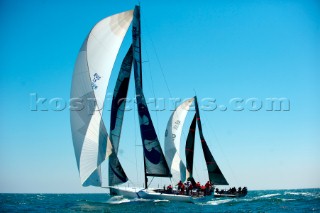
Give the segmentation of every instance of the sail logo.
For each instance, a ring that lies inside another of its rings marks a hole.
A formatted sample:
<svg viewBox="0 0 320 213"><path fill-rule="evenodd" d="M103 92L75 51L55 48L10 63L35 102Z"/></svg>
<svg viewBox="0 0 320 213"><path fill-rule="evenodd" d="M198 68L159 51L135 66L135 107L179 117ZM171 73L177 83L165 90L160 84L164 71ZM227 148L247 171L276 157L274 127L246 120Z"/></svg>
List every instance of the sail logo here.
<svg viewBox="0 0 320 213"><path fill-rule="evenodd" d="M95 90L99 87L96 85L96 83L97 81L101 79L101 78L96 72L93 76L91 84L92 89Z"/></svg>

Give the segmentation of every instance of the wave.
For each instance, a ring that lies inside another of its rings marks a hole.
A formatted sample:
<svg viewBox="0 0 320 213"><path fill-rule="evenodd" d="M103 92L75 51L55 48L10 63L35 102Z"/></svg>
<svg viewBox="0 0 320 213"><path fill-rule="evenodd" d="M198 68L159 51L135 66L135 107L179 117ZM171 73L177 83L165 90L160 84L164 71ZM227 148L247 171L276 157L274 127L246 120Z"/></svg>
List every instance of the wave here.
<svg viewBox="0 0 320 213"><path fill-rule="evenodd" d="M154 200L153 202L157 203L158 202L169 202L169 200Z"/></svg>
<svg viewBox="0 0 320 213"><path fill-rule="evenodd" d="M309 192L285 192L284 195L288 195L303 196L315 196L315 195Z"/></svg>
<svg viewBox="0 0 320 213"><path fill-rule="evenodd" d="M47 197L41 194L38 194L37 196L36 194L37 200L43 200Z"/></svg>
<svg viewBox="0 0 320 213"><path fill-rule="evenodd" d="M223 199L219 200L215 200L209 201L203 204L204 205L218 205L227 203L233 200L231 199Z"/></svg>
<svg viewBox="0 0 320 213"><path fill-rule="evenodd" d="M125 198L122 196L114 196L110 198L107 202L109 204L119 204L126 203L130 202L130 200L126 198Z"/></svg>
<svg viewBox="0 0 320 213"><path fill-rule="evenodd" d="M148 202L153 201L153 200L141 198L135 198L131 201L136 202Z"/></svg>
<svg viewBox="0 0 320 213"><path fill-rule="evenodd" d="M256 198L256 199L263 198L268 198L277 196L282 195L280 193L277 193L273 194L268 194L257 197Z"/></svg>
<svg viewBox="0 0 320 213"><path fill-rule="evenodd" d="M282 199L280 200L285 202L288 201L295 201L297 199L288 199L284 198Z"/></svg>

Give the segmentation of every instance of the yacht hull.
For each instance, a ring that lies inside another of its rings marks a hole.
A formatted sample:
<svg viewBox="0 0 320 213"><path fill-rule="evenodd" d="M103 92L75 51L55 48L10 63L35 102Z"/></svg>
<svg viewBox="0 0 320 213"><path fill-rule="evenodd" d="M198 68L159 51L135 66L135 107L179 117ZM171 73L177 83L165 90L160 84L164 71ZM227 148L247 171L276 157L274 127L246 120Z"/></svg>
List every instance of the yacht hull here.
<svg viewBox="0 0 320 213"><path fill-rule="evenodd" d="M152 190L144 189L137 192L137 193L140 199L141 198L146 199L161 200L175 201L184 202L188 202L192 203L193 202L193 198L190 196L180 195L172 194L168 194L156 192Z"/></svg>
<svg viewBox="0 0 320 213"><path fill-rule="evenodd" d="M142 189L141 188L121 187L108 187L110 190L110 194L113 196L122 196L129 199L139 198L137 192L138 192Z"/></svg>
<svg viewBox="0 0 320 213"><path fill-rule="evenodd" d="M237 198L246 196L247 193L241 193L229 194L231 193L227 194L229 193L226 194L214 193L214 197L218 198L219 197L233 198Z"/></svg>

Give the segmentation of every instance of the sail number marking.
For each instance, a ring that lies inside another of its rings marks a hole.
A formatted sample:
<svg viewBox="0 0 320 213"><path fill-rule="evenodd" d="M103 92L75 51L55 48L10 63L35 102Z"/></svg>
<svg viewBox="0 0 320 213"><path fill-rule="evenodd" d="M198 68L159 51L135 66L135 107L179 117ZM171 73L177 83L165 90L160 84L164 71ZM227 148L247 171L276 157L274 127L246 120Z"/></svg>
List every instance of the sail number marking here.
<svg viewBox="0 0 320 213"><path fill-rule="evenodd" d="M91 84L92 89L96 90L98 87L96 84L97 81L100 80L101 77L100 77L96 72L93 76Z"/></svg>

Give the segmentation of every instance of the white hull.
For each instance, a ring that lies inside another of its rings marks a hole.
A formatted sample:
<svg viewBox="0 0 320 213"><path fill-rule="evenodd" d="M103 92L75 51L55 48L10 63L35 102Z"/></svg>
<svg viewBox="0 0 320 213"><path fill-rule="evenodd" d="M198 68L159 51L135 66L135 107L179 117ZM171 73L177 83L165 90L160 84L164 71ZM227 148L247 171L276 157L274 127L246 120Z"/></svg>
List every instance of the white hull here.
<svg viewBox="0 0 320 213"><path fill-rule="evenodd" d="M139 198L153 200L166 200L170 201L187 202L193 202L198 198L194 198L190 196L171 194L166 194L153 191L155 190L150 189L146 189L130 187L104 187L107 188L112 189L113 195L114 196L122 196L125 198L132 199Z"/></svg>
<svg viewBox="0 0 320 213"><path fill-rule="evenodd" d="M129 199L139 198L137 193L141 190L142 190L142 188L126 187L106 187L109 188L111 191L112 189L113 195L117 195L122 196Z"/></svg>
<svg viewBox="0 0 320 213"><path fill-rule="evenodd" d="M235 195L231 194L222 194L214 193L214 197L233 197L231 198L237 197Z"/></svg>
<svg viewBox="0 0 320 213"><path fill-rule="evenodd" d="M233 198L237 198L246 196L247 193L241 193L231 194L225 193L227 194L214 193L214 197L224 197Z"/></svg>
<svg viewBox="0 0 320 213"><path fill-rule="evenodd" d="M140 199L141 198L146 199L161 200L177 201L182 202L193 202L193 198L191 196L179 195L173 194L169 194L159 193L152 190L144 189L137 192L137 193Z"/></svg>

